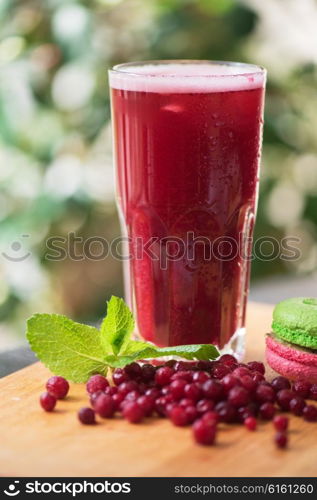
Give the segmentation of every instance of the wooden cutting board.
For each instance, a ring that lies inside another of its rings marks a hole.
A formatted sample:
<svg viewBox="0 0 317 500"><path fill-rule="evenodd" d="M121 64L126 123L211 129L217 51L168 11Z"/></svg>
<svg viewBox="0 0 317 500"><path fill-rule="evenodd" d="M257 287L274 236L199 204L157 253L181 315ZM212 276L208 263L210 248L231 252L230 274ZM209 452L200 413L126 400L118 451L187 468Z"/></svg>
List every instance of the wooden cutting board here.
<svg viewBox="0 0 317 500"><path fill-rule="evenodd" d="M84 427L77 421L76 411L86 403L85 388L80 385L72 385L69 397L58 404L58 408L54 413L48 414L39 409L38 398L50 373L39 363L0 380L0 419L1 423L0 446L0 474L4 476L109 476L174 476L178 477L191 476L221 477L226 476L317 476L317 424L307 423L293 416L290 423L290 447L286 450L278 450L273 443L274 430L271 423L261 424L256 432L252 433L240 426L224 426L219 432L217 444L211 447L202 447L193 443L190 428L175 428L168 420L156 419L140 425L131 425L118 418L103 421L96 426ZM263 359L264 347L264 333L270 329L272 306L250 303L248 314L247 359Z"/></svg>

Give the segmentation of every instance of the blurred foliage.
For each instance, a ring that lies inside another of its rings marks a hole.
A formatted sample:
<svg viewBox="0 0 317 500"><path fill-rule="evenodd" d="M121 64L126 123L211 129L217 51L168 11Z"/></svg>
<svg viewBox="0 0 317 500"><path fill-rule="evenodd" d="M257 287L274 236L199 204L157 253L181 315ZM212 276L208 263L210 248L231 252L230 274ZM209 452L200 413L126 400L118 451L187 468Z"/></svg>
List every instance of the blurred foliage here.
<svg viewBox="0 0 317 500"><path fill-rule="evenodd" d="M107 89L106 70L114 64L134 60L169 58L237 60L255 62L268 67L269 77L267 95L262 178L256 236L269 235L279 240L287 235L301 238L301 258L296 261L253 261L253 279L275 273L302 273L316 270L317 252L316 240L317 218L317 143L315 26L317 22L317 4L312 0L288 0L286 17L285 3L278 0L92 0L0 0L0 7L0 131L0 237L2 254L0 258L0 318L8 329L22 324L26 316L36 310L59 310L81 319L95 319L103 312L105 299L111 293L122 294L121 265L115 259L95 260L89 259L52 262L45 259L47 237L55 235L65 238L70 231L85 239L95 234L110 239L120 234L114 202L109 117L109 94ZM30 258L23 258L30 251Z"/></svg>

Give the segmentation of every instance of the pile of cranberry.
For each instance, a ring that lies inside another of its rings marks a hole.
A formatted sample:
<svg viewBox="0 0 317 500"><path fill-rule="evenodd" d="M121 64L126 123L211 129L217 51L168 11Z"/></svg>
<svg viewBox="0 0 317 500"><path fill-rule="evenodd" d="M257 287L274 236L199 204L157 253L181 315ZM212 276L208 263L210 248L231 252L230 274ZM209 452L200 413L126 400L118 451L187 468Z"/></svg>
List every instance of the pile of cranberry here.
<svg viewBox="0 0 317 500"><path fill-rule="evenodd" d="M91 407L81 408L78 413L79 422L87 425L94 424L96 415L102 418L111 418L118 412L131 423L138 423L147 417L156 416L169 418L175 426L192 426L194 439L200 444L209 445L214 443L219 423L242 424L250 431L256 430L258 420L272 420L276 430L275 443L280 448L286 447L288 439L288 419L284 412L290 412L297 416L301 416L308 422L317 422L317 407L306 403L306 399L317 400L317 385L301 381L294 382L292 386L286 378L278 376L270 382L265 379L265 368L263 363L255 361L244 364L240 363L232 356L228 354L222 356L216 361L207 361L189 362L172 360L162 365L132 363L123 368L116 369L112 374L113 385L102 375L94 375L89 379L87 386ZM47 392L41 395L40 401L44 410L51 411L55 408L57 400L66 397L70 386L64 378L55 376L49 379L46 386Z"/></svg>

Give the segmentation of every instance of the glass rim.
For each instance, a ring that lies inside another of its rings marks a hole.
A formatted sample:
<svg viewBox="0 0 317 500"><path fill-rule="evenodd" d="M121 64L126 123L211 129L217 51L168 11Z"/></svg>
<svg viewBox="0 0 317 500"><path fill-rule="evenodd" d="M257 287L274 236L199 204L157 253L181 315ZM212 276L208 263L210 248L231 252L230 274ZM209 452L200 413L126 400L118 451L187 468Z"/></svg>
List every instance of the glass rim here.
<svg viewBox="0 0 317 500"><path fill-rule="evenodd" d="M239 72L230 74L226 73L200 74L181 74L182 78L229 78L239 77L243 76L246 77L254 75L266 75L266 68L256 64L240 62L219 60L173 59L164 59L162 60L152 60L136 61L125 63L116 64L113 67L109 69L109 73L114 73L127 76L147 78L179 78L180 74L166 73L168 74L160 73L154 74L143 72L128 71L129 69L133 70L133 67L163 65L196 65L225 66L250 69L250 71L244 72Z"/></svg>

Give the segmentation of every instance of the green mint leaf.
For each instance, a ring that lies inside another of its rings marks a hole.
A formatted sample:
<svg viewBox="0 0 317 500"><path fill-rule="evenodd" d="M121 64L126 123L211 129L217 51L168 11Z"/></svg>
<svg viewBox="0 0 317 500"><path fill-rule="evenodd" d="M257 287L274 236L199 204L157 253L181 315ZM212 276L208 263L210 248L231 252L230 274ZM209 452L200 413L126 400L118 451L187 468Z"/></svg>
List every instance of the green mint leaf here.
<svg viewBox="0 0 317 500"><path fill-rule="evenodd" d="M108 303L107 314L101 325L101 333L102 337L106 343L111 345L112 350L115 355L119 354L124 345L130 341L130 336L134 329L135 325L134 319L131 311L125 303L123 299L114 296L113 295Z"/></svg>
<svg viewBox="0 0 317 500"><path fill-rule="evenodd" d="M91 375L97 373L105 375L107 374L108 367L105 361L105 353L100 331L93 327L77 323L64 316L53 314L34 314L27 322L27 338L32 349L40 360L55 374L62 376L71 381L76 382L86 382Z"/></svg>

